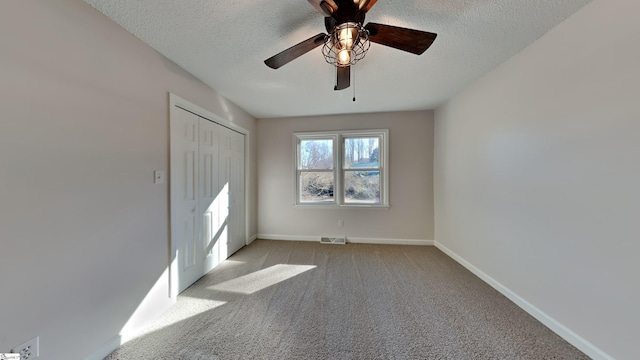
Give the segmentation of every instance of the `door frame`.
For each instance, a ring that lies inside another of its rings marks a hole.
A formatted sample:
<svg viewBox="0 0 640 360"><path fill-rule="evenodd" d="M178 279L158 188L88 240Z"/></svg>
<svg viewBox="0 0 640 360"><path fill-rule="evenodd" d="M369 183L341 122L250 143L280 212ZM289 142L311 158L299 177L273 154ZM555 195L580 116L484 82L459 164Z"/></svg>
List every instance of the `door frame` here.
<svg viewBox="0 0 640 360"><path fill-rule="evenodd" d="M245 217L245 245L249 245L250 203L249 191L251 187L250 174L250 132L244 128L209 111L175 94L170 92L169 97L169 160L171 157L171 118L175 118L175 112L185 110L203 118L240 133L245 136L244 147L244 172L245 202L244 207ZM173 223L175 214L172 210L172 192L171 190L173 173L169 163L169 214L170 212L169 225L170 242L169 251L169 296L174 303L177 299L179 284L178 278L179 274L177 254L177 237L174 233Z"/></svg>

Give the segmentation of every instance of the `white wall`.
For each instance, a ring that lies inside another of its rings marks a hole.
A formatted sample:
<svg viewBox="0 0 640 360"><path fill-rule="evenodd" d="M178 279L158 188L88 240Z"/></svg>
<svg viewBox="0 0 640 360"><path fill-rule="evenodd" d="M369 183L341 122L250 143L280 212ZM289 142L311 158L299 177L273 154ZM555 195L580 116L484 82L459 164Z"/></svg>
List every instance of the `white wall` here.
<svg viewBox="0 0 640 360"><path fill-rule="evenodd" d="M154 170L168 171L169 147L168 92L173 92L249 130L255 141L255 120L245 112L153 50L85 3L78 0L50 1L0 1L0 354L36 335L40 335L42 360L83 359L118 334L150 290L154 289L138 313L138 324L154 316L168 305L166 271L169 259L168 184L152 184ZM251 206L252 220L250 234L257 233L255 200ZM255 184L256 147L254 142L250 159ZM250 195L255 199L255 186Z"/></svg>
<svg viewBox="0 0 640 360"><path fill-rule="evenodd" d="M294 118L258 119L258 138L259 214L258 233L262 235L274 235L278 238L304 239L308 237L318 238L324 235L334 235L377 240L433 240L433 195L432 191L433 147L433 111L422 111ZM293 133L304 131L377 129L389 129L390 165L390 209L314 209L294 207L294 194ZM338 219L344 220L344 227L338 227Z"/></svg>
<svg viewBox="0 0 640 360"><path fill-rule="evenodd" d="M640 316L640 263L639 220L640 216L640 27L640 2L632 0L596 0L436 111L435 186L436 241L452 251L594 346L582 346L593 358L607 358L597 348L617 359L637 359Z"/></svg>

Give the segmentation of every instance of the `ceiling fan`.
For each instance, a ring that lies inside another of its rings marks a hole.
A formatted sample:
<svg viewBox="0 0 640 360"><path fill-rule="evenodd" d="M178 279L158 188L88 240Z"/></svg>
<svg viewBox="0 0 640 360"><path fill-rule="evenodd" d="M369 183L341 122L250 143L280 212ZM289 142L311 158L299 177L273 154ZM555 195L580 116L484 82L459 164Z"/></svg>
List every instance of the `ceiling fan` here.
<svg viewBox="0 0 640 360"><path fill-rule="evenodd" d="M266 66L277 69L295 59L319 46L324 45L322 51L326 61L337 68L337 78L334 90L342 90L349 87L351 74L350 67L364 57L369 48L371 42L380 44L419 55L428 49L434 41L437 34L423 31L375 23L369 23L363 26L366 13L376 4L377 0L308 0L321 14L325 16L324 21L328 34L320 33L273 56L265 61Z"/></svg>

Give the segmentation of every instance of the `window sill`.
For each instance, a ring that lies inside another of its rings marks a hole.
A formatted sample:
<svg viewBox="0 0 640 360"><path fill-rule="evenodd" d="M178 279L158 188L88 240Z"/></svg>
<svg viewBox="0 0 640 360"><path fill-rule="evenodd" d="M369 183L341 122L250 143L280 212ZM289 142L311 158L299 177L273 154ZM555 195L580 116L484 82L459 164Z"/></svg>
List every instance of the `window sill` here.
<svg viewBox="0 0 640 360"><path fill-rule="evenodd" d="M357 205L346 204L344 205L336 205L314 204L294 204L294 208L309 209L384 209L388 210L392 206L383 204L369 205L363 205L365 204Z"/></svg>

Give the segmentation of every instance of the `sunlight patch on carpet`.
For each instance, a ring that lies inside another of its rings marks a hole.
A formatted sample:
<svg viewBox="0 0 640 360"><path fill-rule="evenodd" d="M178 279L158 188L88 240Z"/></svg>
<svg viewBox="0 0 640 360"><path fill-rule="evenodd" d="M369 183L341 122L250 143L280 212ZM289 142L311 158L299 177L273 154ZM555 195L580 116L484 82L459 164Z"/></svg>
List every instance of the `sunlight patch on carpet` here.
<svg viewBox="0 0 640 360"><path fill-rule="evenodd" d="M174 306L167 311L160 321L155 322L133 338L136 338L163 329L186 320L193 317L204 313L208 311L221 306L227 303L226 301L221 301L190 297L181 295L178 302L178 306Z"/></svg>
<svg viewBox="0 0 640 360"><path fill-rule="evenodd" d="M208 287L208 289L212 290L246 294L251 294L301 274L317 267L314 265L300 265L278 264L267 268L227 281Z"/></svg>

